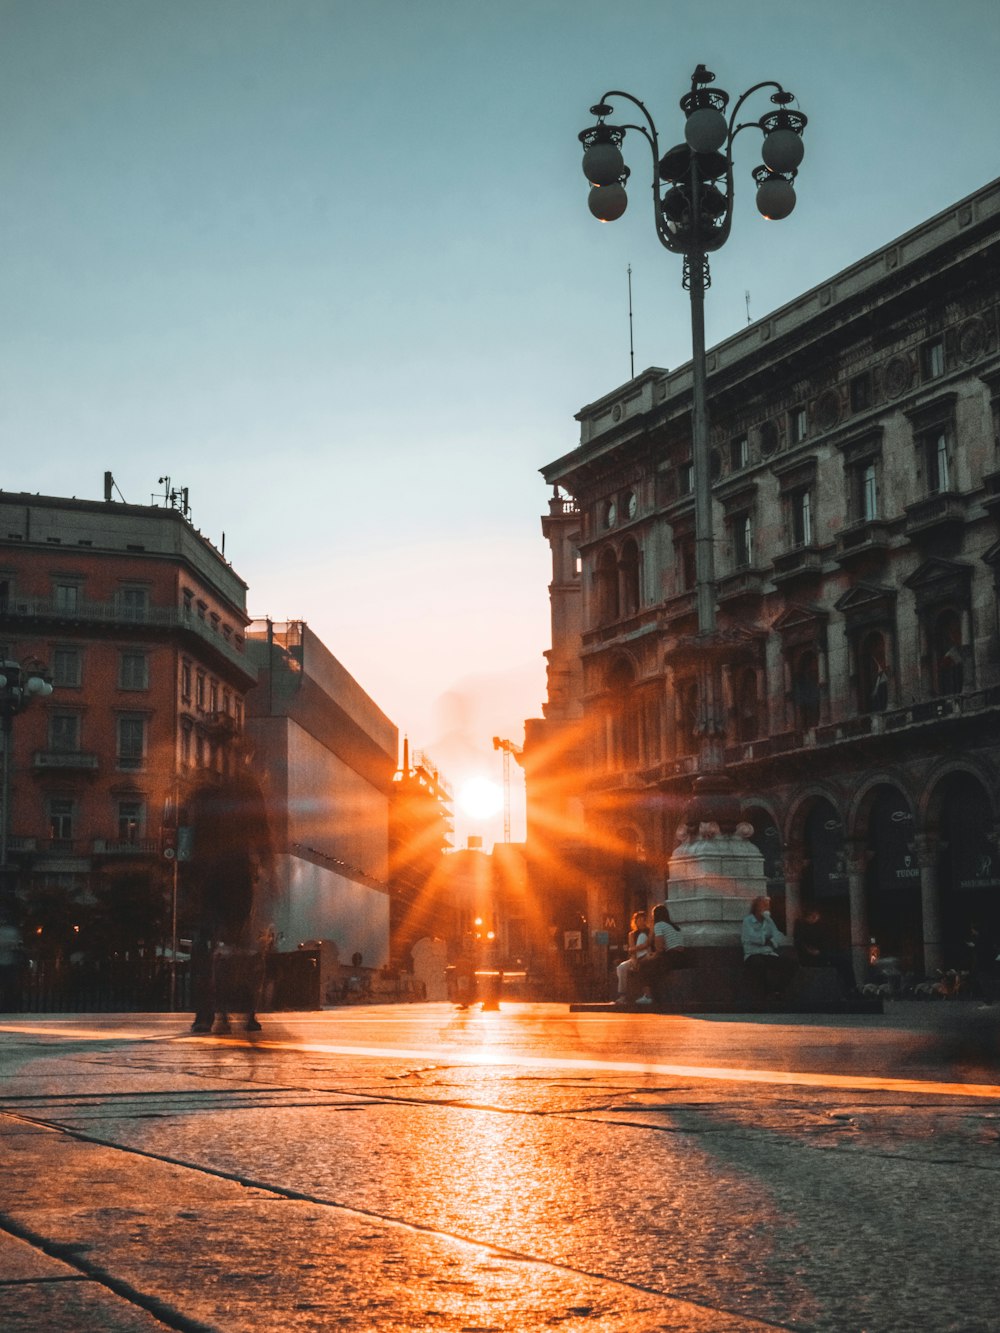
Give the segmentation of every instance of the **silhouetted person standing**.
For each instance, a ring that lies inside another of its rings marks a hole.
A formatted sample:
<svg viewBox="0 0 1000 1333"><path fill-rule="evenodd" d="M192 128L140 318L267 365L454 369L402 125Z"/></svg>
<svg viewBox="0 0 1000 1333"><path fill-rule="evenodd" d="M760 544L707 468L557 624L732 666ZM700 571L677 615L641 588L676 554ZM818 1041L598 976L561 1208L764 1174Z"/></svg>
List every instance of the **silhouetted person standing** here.
<svg viewBox="0 0 1000 1333"><path fill-rule="evenodd" d="M271 866L271 852L266 806L259 784L244 770L232 776L203 784L191 797L188 816L193 832L192 853L188 871L192 917L192 989L195 1012L192 1032L229 1031L229 1013L245 1013L247 1031L259 1030L256 1012L263 962L258 937L262 934L261 905L262 876Z"/></svg>

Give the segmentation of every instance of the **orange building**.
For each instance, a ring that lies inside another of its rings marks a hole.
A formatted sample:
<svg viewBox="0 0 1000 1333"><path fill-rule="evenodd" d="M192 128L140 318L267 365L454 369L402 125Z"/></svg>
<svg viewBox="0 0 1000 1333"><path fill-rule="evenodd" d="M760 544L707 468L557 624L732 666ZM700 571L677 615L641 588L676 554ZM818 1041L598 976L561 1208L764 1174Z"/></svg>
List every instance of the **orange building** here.
<svg viewBox="0 0 1000 1333"><path fill-rule="evenodd" d="M112 502L109 477L104 502L0 492L0 656L46 670L54 688L50 696L34 701L12 720L7 761L9 819L7 823L8 877L40 917L40 940L26 941L61 958L87 952L87 931L113 932L145 900L154 914L168 895L176 813L199 778L231 769L243 725L244 698L257 676L246 654L246 586L215 547L190 524L184 495L168 490L163 507ZM132 930L146 928L139 913Z"/></svg>

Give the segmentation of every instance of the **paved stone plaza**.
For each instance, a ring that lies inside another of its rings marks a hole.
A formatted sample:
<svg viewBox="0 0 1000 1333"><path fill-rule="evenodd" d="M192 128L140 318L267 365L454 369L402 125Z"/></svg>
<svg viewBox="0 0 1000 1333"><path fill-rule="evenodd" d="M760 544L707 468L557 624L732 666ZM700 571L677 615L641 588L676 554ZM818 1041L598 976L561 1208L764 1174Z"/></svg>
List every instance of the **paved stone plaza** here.
<svg viewBox="0 0 1000 1333"><path fill-rule="evenodd" d="M605 1330L994 1330L1000 1121L999 1011L943 1002L889 1006L885 1016L715 1018L574 1014L559 1006L504 1004L498 1014L428 1005L266 1016L260 1037L189 1037L184 1016L0 1017L0 1114L4 1163L0 1226L0 1279L4 1329L124 1333L134 1330Z"/></svg>

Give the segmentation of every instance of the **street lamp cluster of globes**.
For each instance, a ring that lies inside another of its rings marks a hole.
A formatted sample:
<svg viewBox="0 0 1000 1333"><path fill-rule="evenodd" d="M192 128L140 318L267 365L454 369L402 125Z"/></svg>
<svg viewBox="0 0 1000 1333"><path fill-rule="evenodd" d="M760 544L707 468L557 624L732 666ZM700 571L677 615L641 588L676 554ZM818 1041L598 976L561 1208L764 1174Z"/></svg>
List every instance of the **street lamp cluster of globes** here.
<svg viewBox="0 0 1000 1333"><path fill-rule="evenodd" d="M37 668L25 667L15 661L5 660L0 662L0 712L5 716L11 716L18 713L35 698L45 698L53 693L53 685Z"/></svg>
<svg viewBox="0 0 1000 1333"><path fill-rule="evenodd" d="M757 126L763 134L762 164L754 170L757 208L765 218L776 220L789 216L795 205L794 179L805 152L802 137L807 117L789 106L796 98L774 82L759 83L740 96L727 120L728 93L713 85L716 76L700 64L692 77L692 89L679 100L686 117L683 142L661 155L655 126L645 106L630 94L612 90L590 109L598 122L578 135L584 147L583 171L591 186L588 203L592 215L606 223L620 218L628 205L626 186L630 173L620 149L627 130L636 130L646 138L653 152L654 173L653 190L658 235L666 248L687 254L717 249L728 236L733 187L732 172L732 142L741 130ZM737 123L737 116L748 96L762 88L776 88L770 99L775 109L754 122ZM614 113L608 98L624 98L639 108L645 119L645 125L610 125L605 118Z"/></svg>

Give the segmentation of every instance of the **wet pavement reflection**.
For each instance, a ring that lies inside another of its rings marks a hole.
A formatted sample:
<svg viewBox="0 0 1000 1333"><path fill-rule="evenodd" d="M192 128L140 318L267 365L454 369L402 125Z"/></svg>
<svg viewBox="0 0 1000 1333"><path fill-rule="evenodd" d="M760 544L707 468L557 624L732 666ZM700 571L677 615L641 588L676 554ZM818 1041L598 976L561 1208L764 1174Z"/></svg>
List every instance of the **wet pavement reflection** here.
<svg viewBox="0 0 1000 1333"><path fill-rule="evenodd" d="M511 1006L489 1015L430 1005L267 1017L259 1038L187 1038L168 1018L0 1021L0 1109L14 1162L0 1223L100 1255L87 1261L155 1313L158 1301L213 1328L606 1328L991 1329L998 1242L994 1219L1000 1140L1000 1066L994 1057L997 1017L958 1007L850 1020L727 1022L648 1015L571 1015L556 1006ZM60 1165L61 1193L37 1189L55 1161Z"/></svg>

